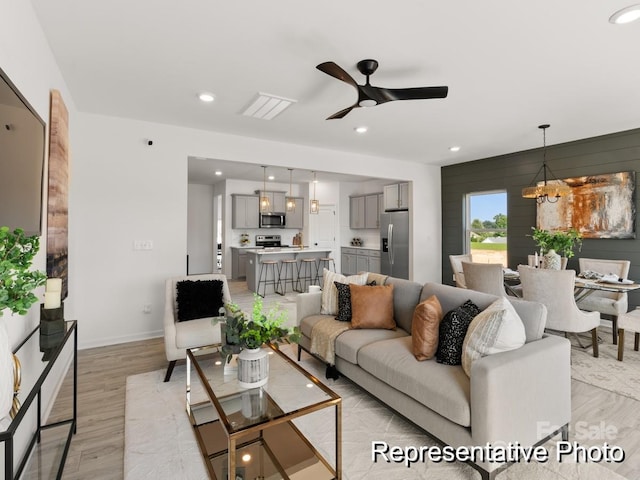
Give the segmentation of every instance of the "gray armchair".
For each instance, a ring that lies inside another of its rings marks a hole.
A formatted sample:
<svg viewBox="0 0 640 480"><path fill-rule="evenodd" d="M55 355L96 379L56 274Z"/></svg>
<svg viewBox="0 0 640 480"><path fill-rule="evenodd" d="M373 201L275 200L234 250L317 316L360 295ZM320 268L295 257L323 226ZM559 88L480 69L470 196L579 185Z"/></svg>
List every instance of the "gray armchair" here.
<svg viewBox="0 0 640 480"><path fill-rule="evenodd" d="M613 336L613 344L617 345L617 320L619 315L627 312L628 304L627 293L621 293L598 291L594 291L579 301L578 305L581 310L592 311L611 316L613 327L612 338ZM588 271L596 272L604 275L609 274L614 274L621 278L625 279L628 277L630 266L630 261L626 260L614 260L583 258L579 258L579 265L581 273Z"/></svg>
<svg viewBox="0 0 640 480"><path fill-rule="evenodd" d="M187 321L178 322L177 287L177 283L184 280L221 280L223 284L222 292L224 305L232 300L231 299L226 277L222 274L204 274L174 277L166 280L164 323L164 336L166 357L169 362L164 381L169 381L177 360L186 359L186 349L210 345L221 344L221 338L220 327L212 324L213 317L199 318Z"/></svg>

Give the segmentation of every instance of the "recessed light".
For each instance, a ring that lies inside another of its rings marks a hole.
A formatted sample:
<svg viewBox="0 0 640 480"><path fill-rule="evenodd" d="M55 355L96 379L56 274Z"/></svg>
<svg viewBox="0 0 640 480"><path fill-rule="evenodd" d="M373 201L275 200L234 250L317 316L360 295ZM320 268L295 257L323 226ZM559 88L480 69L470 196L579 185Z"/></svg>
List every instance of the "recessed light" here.
<svg viewBox="0 0 640 480"><path fill-rule="evenodd" d="M275 178L275 176L273 175L269 175L268 178L270 180L274 180Z"/></svg>
<svg viewBox="0 0 640 480"><path fill-rule="evenodd" d="M449 149L451 152L457 152L459 151L461 147L459 146L453 146L449 147Z"/></svg>
<svg viewBox="0 0 640 480"><path fill-rule="evenodd" d="M216 170L215 173L216 176L218 176L222 175L222 171Z"/></svg>
<svg viewBox="0 0 640 480"><path fill-rule="evenodd" d="M640 5L636 4L622 9L616 12L609 18L609 22L615 24L624 24L632 22L640 18Z"/></svg>
<svg viewBox="0 0 640 480"><path fill-rule="evenodd" d="M199 94L199 99L204 102L213 102L215 98L213 94L206 92L204 92Z"/></svg>
<svg viewBox="0 0 640 480"><path fill-rule="evenodd" d="M359 133L360 134L366 133L368 131L368 127L364 126L359 126L354 128L355 132Z"/></svg>
<svg viewBox="0 0 640 480"><path fill-rule="evenodd" d="M251 456L251 455L247 453L247 454L242 455L242 461L245 462L245 463L250 461L252 457Z"/></svg>

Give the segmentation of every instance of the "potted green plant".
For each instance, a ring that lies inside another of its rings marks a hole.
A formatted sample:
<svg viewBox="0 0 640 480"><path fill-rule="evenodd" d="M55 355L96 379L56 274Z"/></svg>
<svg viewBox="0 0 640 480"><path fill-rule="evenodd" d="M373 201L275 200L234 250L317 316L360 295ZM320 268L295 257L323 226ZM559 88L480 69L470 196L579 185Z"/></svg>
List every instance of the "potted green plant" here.
<svg viewBox="0 0 640 480"><path fill-rule="evenodd" d="M21 228L12 231L4 225L0 230L0 311L8 308L11 312L20 315L26 315L28 310L38 299L32 292L38 287L45 284L46 276L43 272L30 270L33 260L39 249L39 236L26 236Z"/></svg>
<svg viewBox="0 0 640 480"><path fill-rule="evenodd" d="M541 254L553 250L564 257L569 258L574 257L574 251L577 246L579 252L582 245L582 237L578 230L572 228L565 231L551 231L532 227L533 232L532 237L537 245L541 250Z"/></svg>
<svg viewBox="0 0 640 480"><path fill-rule="evenodd" d="M290 329L282 326L287 318L287 312L276 305L267 311L264 310L262 297L254 293L254 302L251 317L242 311L238 305L232 302L227 303L226 307L230 314L221 332L225 337L222 350L229 360L231 355L237 351L233 347L239 345L241 350L238 356L238 378L240 386L247 388L254 388L265 384L268 378L268 358L266 354L260 347L266 343L276 345L285 340L296 343L299 339L299 328L295 327Z"/></svg>
<svg viewBox="0 0 640 480"><path fill-rule="evenodd" d="M4 225L0 229L0 420L6 416L11 409L13 398L13 380L14 359L9 343L9 339L2 312L6 309L19 315L25 315L32 304L38 300L33 291L46 282L46 276L43 272L31 270L32 261L39 249L39 236L26 236L23 230L19 229L11 230Z"/></svg>

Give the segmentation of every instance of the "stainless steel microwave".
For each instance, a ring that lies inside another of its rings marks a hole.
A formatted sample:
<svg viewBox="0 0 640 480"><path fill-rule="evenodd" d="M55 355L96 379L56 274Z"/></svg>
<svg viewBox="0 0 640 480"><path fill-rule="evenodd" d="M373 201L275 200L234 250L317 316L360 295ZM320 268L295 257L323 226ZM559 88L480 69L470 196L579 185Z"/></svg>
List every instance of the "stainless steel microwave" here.
<svg viewBox="0 0 640 480"><path fill-rule="evenodd" d="M259 213L259 228L284 228L286 223L285 214L283 213L277 213L272 212L268 213Z"/></svg>

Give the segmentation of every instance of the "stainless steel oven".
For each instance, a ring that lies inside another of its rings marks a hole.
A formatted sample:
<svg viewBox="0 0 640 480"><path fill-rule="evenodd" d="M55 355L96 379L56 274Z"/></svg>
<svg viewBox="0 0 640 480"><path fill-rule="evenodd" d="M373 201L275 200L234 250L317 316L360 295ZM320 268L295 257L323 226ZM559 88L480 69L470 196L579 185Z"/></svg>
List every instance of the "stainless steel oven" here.
<svg viewBox="0 0 640 480"><path fill-rule="evenodd" d="M286 223L284 213L275 213L272 212L268 213L259 213L259 228L284 228Z"/></svg>

